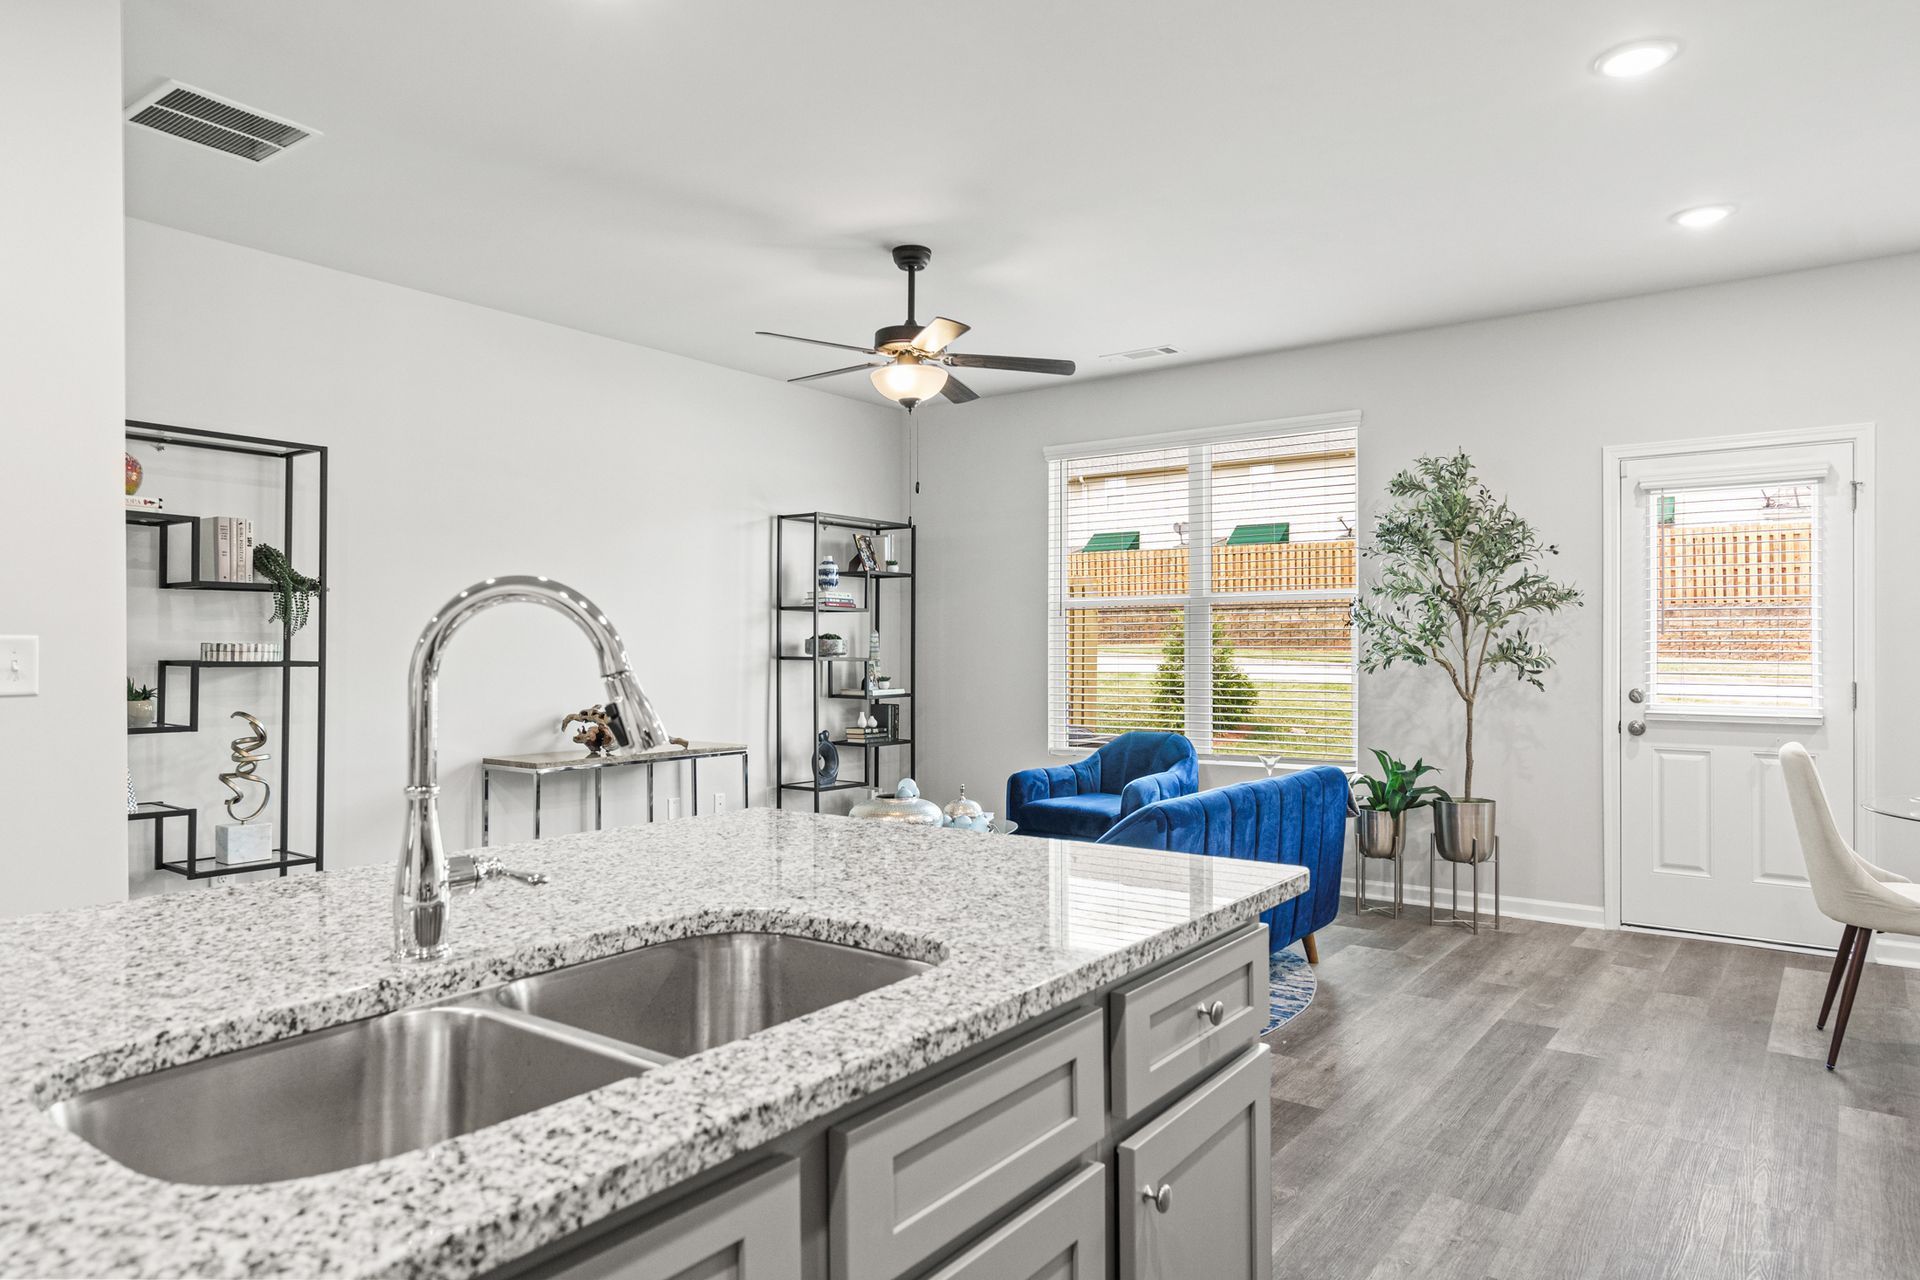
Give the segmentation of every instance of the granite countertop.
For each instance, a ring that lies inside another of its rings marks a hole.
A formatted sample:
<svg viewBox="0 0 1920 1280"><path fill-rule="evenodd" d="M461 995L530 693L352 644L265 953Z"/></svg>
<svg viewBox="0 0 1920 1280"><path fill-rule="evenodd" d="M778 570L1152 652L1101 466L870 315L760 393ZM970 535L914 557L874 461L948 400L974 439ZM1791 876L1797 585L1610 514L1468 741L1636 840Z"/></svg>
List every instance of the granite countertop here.
<svg viewBox="0 0 1920 1280"><path fill-rule="evenodd" d="M1305 890L1301 868L753 810L497 849L507 865L550 872L550 886L496 885L454 901L450 961L416 966L389 959L391 870L383 864L0 922L0 971L8 976L0 1055L0 1269L26 1275L468 1277L505 1263L1117 978L1220 933ZM43 1107L89 1087L670 938L742 929L786 932L938 962L927 973L453 1141L340 1172L257 1186L205 1187L157 1181L129 1171L51 1121Z"/></svg>

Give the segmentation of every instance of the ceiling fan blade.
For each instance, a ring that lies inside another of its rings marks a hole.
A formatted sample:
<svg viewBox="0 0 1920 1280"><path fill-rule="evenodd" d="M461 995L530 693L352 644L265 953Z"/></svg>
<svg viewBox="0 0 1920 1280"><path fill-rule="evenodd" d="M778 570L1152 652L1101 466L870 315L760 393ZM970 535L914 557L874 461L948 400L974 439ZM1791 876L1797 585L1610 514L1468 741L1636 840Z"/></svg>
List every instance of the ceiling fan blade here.
<svg viewBox="0 0 1920 1280"><path fill-rule="evenodd" d="M916 350L931 355L939 354L950 343L969 331L970 326L944 317L937 317L925 326L915 338L912 344Z"/></svg>
<svg viewBox="0 0 1920 1280"><path fill-rule="evenodd" d="M755 331L757 336L769 336L816 345L859 352L867 354L879 354L875 348L814 339L767 331Z"/></svg>
<svg viewBox="0 0 1920 1280"><path fill-rule="evenodd" d="M1076 367L1073 361L1063 360L949 353L942 358L945 364L961 368L976 368L1058 375L1073 375Z"/></svg>
<svg viewBox="0 0 1920 1280"><path fill-rule="evenodd" d="M949 374L942 388L940 394L953 403L959 404L978 399L978 394L958 379Z"/></svg>
<svg viewBox="0 0 1920 1280"><path fill-rule="evenodd" d="M877 367L883 367L879 364L859 364L788 379L790 383L807 382L858 371L863 371Z"/></svg>

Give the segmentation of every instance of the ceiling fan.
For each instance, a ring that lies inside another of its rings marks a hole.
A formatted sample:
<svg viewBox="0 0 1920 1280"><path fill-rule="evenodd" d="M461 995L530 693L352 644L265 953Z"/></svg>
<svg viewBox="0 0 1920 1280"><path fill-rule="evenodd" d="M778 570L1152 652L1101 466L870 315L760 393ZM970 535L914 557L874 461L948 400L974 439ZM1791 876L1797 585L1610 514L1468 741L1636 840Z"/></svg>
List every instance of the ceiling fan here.
<svg viewBox="0 0 1920 1280"><path fill-rule="evenodd" d="M977 394L948 371L954 368L992 369L1065 376L1076 372L1073 361L954 353L946 348L970 329L967 325L940 316L923 326L915 319L915 275L929 265L932 250L922 245L899 245L890 251L895 265L908 274L906 323L881 327L868 347L763 331L756 334L863 353L883 359L789 379L796 384L868 369L875 388L909 410L936 393L957 404L977 399Z"/></svg>

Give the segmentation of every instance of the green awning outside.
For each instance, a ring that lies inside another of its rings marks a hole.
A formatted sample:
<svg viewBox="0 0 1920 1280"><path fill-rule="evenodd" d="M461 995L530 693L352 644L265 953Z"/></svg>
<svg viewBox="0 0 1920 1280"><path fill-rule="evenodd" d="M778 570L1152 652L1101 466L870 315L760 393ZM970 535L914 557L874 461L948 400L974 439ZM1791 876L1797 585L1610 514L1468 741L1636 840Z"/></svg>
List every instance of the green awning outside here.
<svg viewBox="0 0 1920 1280"><path fill-rule="evenodd" d="M1140 533L1136 531L1104 533L1094 535L1083 548L1083 552L1132 551L1140 549Z"/></svg>
<svg viewBox="0 0 1920 1280"><path fill-rule="evenodd" d="M1233 546L1283 544L1290 542L1290 522L1285 522L1243 524L1236 526L1224 545Z"/></svg>

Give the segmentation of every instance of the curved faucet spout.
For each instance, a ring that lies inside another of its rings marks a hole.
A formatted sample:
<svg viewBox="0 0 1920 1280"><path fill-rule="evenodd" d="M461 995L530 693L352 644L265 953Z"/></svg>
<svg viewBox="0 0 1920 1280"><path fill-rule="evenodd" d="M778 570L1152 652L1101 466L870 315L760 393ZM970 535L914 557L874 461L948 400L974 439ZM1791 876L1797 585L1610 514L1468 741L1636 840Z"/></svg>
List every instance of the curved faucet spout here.
<svg viewBox="0 0 1920 1280"><path fill-rule="evenodd" d="M437 680L441 661L451 635L477 613L509 602L548 606L573 620L593 645L622 752L665 745L669 739L663 723L633 675L624 642L605 614L579 591L541 576L517 575L486 579L456 594L426 623L413 652L408 677L409 750L407 830L394 885L395 952L404 959L437 959L447 952L448 859L441 839L437 813Z"/></svg>

